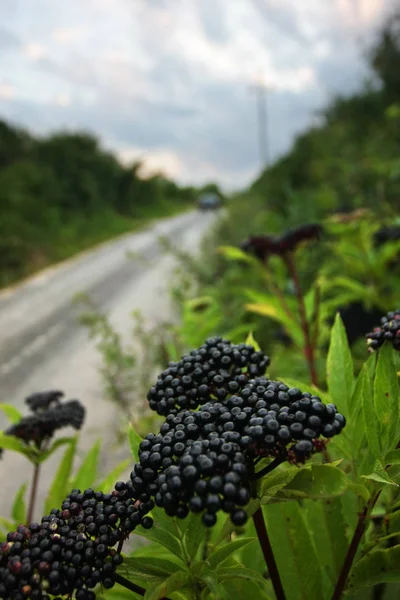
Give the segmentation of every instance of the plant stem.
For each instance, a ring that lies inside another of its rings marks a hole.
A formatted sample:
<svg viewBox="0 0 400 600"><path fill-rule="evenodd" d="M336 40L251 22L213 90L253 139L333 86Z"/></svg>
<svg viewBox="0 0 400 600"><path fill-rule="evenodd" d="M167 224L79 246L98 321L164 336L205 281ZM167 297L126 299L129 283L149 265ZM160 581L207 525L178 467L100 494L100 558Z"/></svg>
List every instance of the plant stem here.
<svg viewBox="0 0 400 600"><path fill-rule="evenodd" d="M280 465L286 458L287 457L282 455L277 457L264 468L259 471L254 473L254 475L253 479L256 480L260 479Z"/></svg>
<svg viewBox="0 0 400 600"><path fill-rule="evenodd" d="M124 577L117 573L116 574L115 572L114 577L115 582L119 584L129 590L132 591L141 596L144 596L146 592L147 591L143 588L130 581ZM161 600L169 600L166 596Z"/></svg>
<svg viewBox="0 0 400 600"><path fill-rule="evenodd" d="M303 294L299 278L294 259L292 254L287 254L284 258L286 264L294 285L299 308L299 312L304 339L304 354L308 365L311 381L314 386L318 386L317 374L315 364L314 348L311 337L309 323L308 323Z"/></svg>
<svg viewBox="0 0 400 600"><path fill-rule="evenodd" d="M253 520L264 557L270 578L272 583L276 598L276 600L285 600L285 596L279 573L269 538L266 528L261 506L253 515Z"/></svg>
<svg viewBox="0 0 400 600"><path fill-rule="evenodd" d="M26 520L26 525L29 525L33 520L35 506L38 487L39 478L40 470L40 464L35 462L33 473L29 503Z"/></svg>
<svg viewBox="0 0 400 600"><path fill-rule="evenodd" d="M366 528L368 517L380 495L381 491L378 491L376 494L371 496L363 511L359 515L357 524L340 573L331 600L339 600L342 596L346 583L349 574L361 540Z"/></svg>

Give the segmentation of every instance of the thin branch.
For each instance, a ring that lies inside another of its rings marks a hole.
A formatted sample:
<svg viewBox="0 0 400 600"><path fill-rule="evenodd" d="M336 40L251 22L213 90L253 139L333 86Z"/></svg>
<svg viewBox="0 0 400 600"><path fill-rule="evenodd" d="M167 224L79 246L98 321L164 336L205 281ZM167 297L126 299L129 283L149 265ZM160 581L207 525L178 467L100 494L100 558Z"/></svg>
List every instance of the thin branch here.
<svg viewBox="0 0 400 600"><path fill-rule="evenodd" d="M40 464L35 462L33 473L28 509L26 519L26 525L29 525L33 521L36 499L38 488L40 469Z"/></svg>
<svg viewBox="0 0 400 600"><path fill-rule="evenodd" d="M357 525L355 530L349 547L334 591L331 600L340 600L344 591L347 580L349 574L360 543L368 522L368 517L379 497L381 490L376 493L377 494L371 496L363 511L359 515Z"/></svg>
<svg viewBox="0 0 400 600"><path fill-rule="evenodd" d="M285 600L285 596L279 573L269 538L266 527L261 507L253 514L253 520L259 541L264 557L268 571L276 597L276 600Z"/></svg>
<svg viewBox="0 0 400 600"><path fill-rule="evenodd" d="M115 582L119 584L129 590L136 593L137 594L144 597L146 592L147 591L143 588L130 581L124 577L117 573L116 574L115 572L114 577ZM161 600L169 600L166 596Z"/></svg>
<svg viewBox="0 0 400 600"><path fill-rule="evenodd" d="M310 330L305 307L304 298L297 270L294 261L293 254L287 254L284 258L285 262L294 285L299 308L299 312L304 339L304 353L308 366L310 374L311 382L314 386L318 387L318 382L316 369L315 365L314 348L310 334Z"/></svg>
<svg viewBox="0 0 400 600"><path fill-rule="evenodd" d="M253 479L256 480L260 479L269 473L280 465L285 459L286 461L286 456L282 455L281 455L277 457L272 461L264 468L259 471L254 473Z"/></svg>

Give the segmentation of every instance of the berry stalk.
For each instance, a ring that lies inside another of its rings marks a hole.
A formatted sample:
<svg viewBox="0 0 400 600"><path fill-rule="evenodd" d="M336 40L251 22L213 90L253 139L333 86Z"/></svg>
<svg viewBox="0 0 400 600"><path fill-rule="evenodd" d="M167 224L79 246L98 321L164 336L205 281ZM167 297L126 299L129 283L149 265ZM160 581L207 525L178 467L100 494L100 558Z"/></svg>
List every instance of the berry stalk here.
<svg viewBox="0 0 400 600"><path fill-rule="evenodd" d="M26 519L26 524L29 525L33 520L34 511L36 502L36 498L38 489L39 478L40 472L40 463L35 463L34 467L31 487L29 503Z"/></svg>
<svg viewBox="0 0 400 600"><path fill-rule="evenodd" d="M311 381L312 384L317 387L318 383L317 374L315 364L314 348L310 332L309 324L307 318L303 294L295 263L292 255L290 254L285 255L284 260L294 285L299 308L299 312L304 339L304 354L308 365Z"/></svg>
<svg viewBox="0 0 400 600"><path fill-rule="evenodd" d="M146 592L146 590L117 573L115 573L114 578L116 583L117 583L129 590L134 592L139 595L144 597ZM164 597L160 600L170 600L166 597Z"/></svg>
<svg viewBox="0 0 400 600"><path fill-rule="evenodd" d="M365 531L367 523L367 519L379 497L381 490L376 493L377 494L371 496L367 504L364 509L359 515L357 524L340 573L331 600L340 600L342 596L347 580L349 574L361 540Z"/></svg>
<svg viewBox="0 0 400 600"><path fill-rule="evenodd" d="M253 515L253 520L264 557L268 571L274 590L276 596L276 600L285 600L285 596L279 573L268 534L267 532L261 506Z"/></svg>

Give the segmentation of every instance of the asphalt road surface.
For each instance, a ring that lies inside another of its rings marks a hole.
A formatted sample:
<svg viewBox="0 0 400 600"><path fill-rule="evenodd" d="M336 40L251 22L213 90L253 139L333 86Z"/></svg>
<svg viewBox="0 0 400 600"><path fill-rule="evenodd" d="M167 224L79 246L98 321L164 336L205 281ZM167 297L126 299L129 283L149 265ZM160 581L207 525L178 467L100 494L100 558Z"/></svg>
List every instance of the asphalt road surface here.
<svg viewBox="0 0 400 600"><path fill-rule="evenodd" d="M113 324L119 331L128 335L132 328L131 312L138 309L149 324L165 319L172 312L168 292L168 280L175 264L173 257L165 254L159 243L159 236L167 236L179 247L196 251L203 236L215 220L215 214L194 211L160 221L145 231L127 235L42 272L23 283L0 293L0 401L13 404L25 413L24 398L31 393L49 389L62 389L68 398L78 398L86 405L87 417L80 438L79 452L80 456L100 437L103 442L101 469L105 472L130 454L126 444L111 453L109 447L115 438L115 425L119 417L113 405L105 399L99 369L100 363L98 354L85 329L78 323L79 309L71 300L77 293L86 292L101 310L107 311ZM0 515L9 518L14 494L23 482L29 482L31 469L25 458L7 450L0 461ZM42 470L36 517L40 516L47 488L55 473L60 455L58 452ZM0 428L7 426L5 417L0 413Z"/></svg>

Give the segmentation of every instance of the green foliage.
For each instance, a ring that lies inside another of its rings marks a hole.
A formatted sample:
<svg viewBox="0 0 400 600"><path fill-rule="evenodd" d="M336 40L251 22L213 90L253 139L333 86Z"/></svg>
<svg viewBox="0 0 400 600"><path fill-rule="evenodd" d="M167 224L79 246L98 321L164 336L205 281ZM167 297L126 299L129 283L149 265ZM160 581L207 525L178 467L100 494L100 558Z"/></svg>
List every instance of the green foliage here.
<svg viewBox="0 0 400 600"><path fill-rule="evenodd" d="M145 178L140 175L140 163L129 166L122 166L113 155L101 148L97 139L86 133L59 133L46 138L36 138L0 120L0 287L22 277L50 263L60 260L106 239L132 230L147 220L159 216L168 215L194 205L196 192L190 188L182 188L160 175Z"/></svg>

